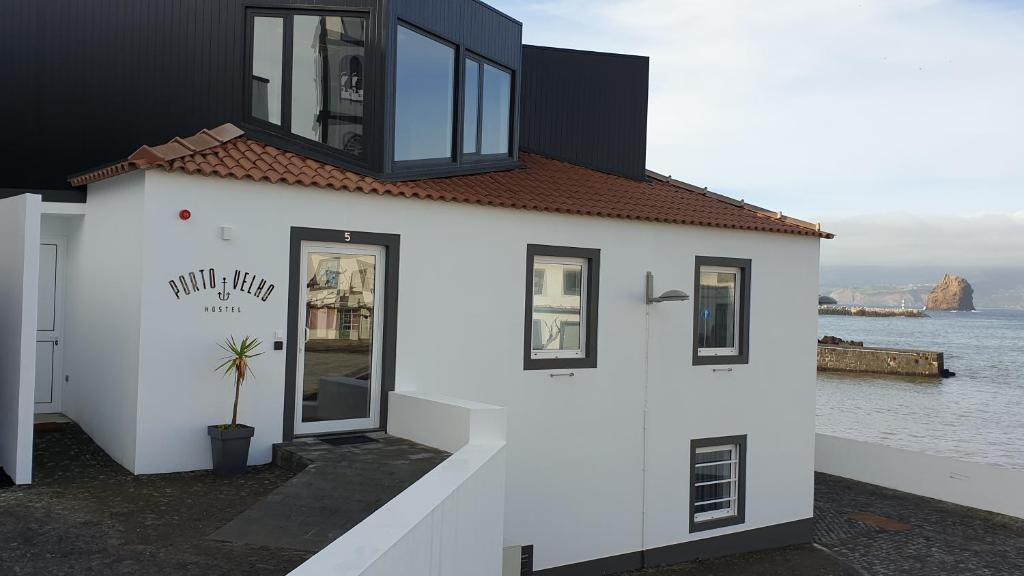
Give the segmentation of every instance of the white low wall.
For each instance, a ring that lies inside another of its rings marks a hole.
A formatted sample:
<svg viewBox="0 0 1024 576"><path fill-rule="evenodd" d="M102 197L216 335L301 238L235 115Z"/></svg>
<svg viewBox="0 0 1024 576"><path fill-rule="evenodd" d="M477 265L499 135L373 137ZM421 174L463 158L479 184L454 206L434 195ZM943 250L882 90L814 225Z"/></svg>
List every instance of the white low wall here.
<svg viewBox="0 0 1024 576"><path fill-rule="evenodd" d="M1024 471L996 467L939 456L823 434L816 434L815 467L817 471L962 505L1024 518Z"/></svg>
<svg viewBox="0 0 1024 576"><path fill-rule="evenodd" d="M39 251L41 216L41 198L37 195L27 194L0 200L0 466L16 484L29 484L32 476L33 409L35 379L37 303L38 299Z"/></svg>
<svg viewBox="0 0 1024 576"><path fill-rule="evenodd" d="M499 407L426 394L392 392L389 397L389 430L391 434L445 450L454 450L452 456L365 520L293 571L291 576L500 576L502 564L505 488L505 410Z"/></svg>

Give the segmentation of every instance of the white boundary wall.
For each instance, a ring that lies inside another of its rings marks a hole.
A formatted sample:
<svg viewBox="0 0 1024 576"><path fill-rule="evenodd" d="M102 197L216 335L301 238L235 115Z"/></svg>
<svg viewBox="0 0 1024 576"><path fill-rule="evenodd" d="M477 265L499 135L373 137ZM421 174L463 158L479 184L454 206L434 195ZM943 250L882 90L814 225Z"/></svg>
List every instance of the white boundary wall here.
<svg viewBox="0 0 1024 576"><path fill-rule="evenodd" d="M36 333L38 298L38 269L41 216L41 196L26 194L0 201L0 465L16 484L29 484L32 476L33 408L35 380Z"/></svg>
<svg viewBox="0 0 1024 576"><path fill-rule="evenodd" d="M392 392L389 397L389 433L445 450L457 450L448 459L372 515L293 571L289 576L500 576L502 564L505 488L505 412L502 408L434 395Z"/></svg>
<svg viewBox="0 0 1024 576"><path fill-rule="evenodd" d="M817 471L962 505L1024 518L1024 471L996 467L839 437L818 433L816 437L815 466Z"/></svg>

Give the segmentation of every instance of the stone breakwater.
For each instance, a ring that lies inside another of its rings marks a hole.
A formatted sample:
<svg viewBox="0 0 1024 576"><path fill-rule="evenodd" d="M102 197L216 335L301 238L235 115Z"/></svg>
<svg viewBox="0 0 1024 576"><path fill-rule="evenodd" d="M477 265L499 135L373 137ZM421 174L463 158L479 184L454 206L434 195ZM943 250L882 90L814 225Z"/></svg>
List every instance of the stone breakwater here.
<svg viewBox="0 0 1024 576"><path fill-rule="evenodd" d="M869 373L904 376L933 377L941 377L945 374L944 363L944 354L939 352L899 349L878 348L844 345L819 344L817 348L817 367L819 371L836 371Z"/></svg>
<svg viewBox="0 0 1024 576"><path fill-rule="evenodd" d="M922 318L929 316L921 310L896 308L875 308L859 307L837 306L819 306L818 311L819 315L861 316L864 317L901 317Z"/></svg>

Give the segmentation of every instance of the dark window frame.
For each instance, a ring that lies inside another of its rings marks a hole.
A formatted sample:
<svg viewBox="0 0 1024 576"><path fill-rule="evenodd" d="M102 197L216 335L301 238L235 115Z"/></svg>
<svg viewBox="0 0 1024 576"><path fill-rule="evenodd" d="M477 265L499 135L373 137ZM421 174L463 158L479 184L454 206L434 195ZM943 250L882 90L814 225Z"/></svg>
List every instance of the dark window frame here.
<svg viewBox="0 0 1024 576"><path fill-rule="evenodd" d="M741 524L745 523L745 498L747 455L747 434L730 436L695 439L691 439L690 454L690 473L689 484L690 488L689 509L689 532L693 533ZM728 517L699 522L695 522L696 478L696 449L721 445L736 445L738 453L737 472L737 487L736 514Z"/></svg>
<svg viewBox="0 0 1024 576"><path fill-rule="evenodd" d="M379 125L373 100L384 96L374 93L375 82L374 75L381 72L374 71L372 61L377 60L371 51L375 50L374 31L374 12L368 8L347 7L341 8L321 7L309 8L284 6L276 4L248 6L245 11L245 59L243 67L245 73L243 112L244 125L256 128L317 155L327 155L362 168L370 167L377 139L372 135ZM291 129L292 76L294 35L293 16L361 17L366 21L367 38L364 43L363 65L364 71L371 70L361 78L364 87L363 130L363 154L359 156L349 153L342 149L293 133ZM283 19L284 29L282 52L281 123L276 124L254 116L252 112L252 91L251 72L254 53L254 21L255 17L274 17Z"/></svg>
<svg viewBox="0 0 1024 576"><path fill-rule="evenodd" d="M467 59L479 65L479 72L477 80L477 111L476 152L466 153L460 143L459 149L459 164L471 164L507 161L513 159L513 132L516 113L515 90L516 75L513 70L468 50L463 49L463 57L460 62L462 69L463 83L465 78L465 67ZM510 86L509 103L508 151L504 153L483 154L481 151L483 147L483 107L485 66L490 66L509 75ZM463 85L459 95L459 111L460 141L464 134L465 108L465 90Z"/></svg>
<svg viewBox="0 0 1024 576"><path fill-rule="evenodd" d="M298 355L296 344L299 338L299 299L301 291L298 285L299 273L301 269L301 246L303 241L316 241L340 244L354 244L382 246L385 251L384 305L385 309L384 324L382 328L380 417L378 428L363 431L387 430L389 392L395 390L396 355L401 235L395 234L300 227L290 227L289 263L288 320L286 352L285 394L282 437L284 441L292 441L296 436L294 431L296 378Z"/></svg>
<svg viewBox="0 0 1024 576"><path fill-rule="evenodd" d="M693 366L735 365L749 364L750 305L751 293L751 271L752 263L750 259L720 257L696 256L694 271L693 356ZM711 356L705 356L699 355L698 332L699 334L700 284L701 268L705 266L740 268L739 332L737 338L739 353L735 355Z"/></svg>
<svg viewBox="0 0 1024 576"><path fill-rule="evenodd" d="M528 244L526 251L525 313L523 359L523 370L539 370L597 368L598 336L599 288L600 280L600 249ZM578 258L587 260L586 294L588 299L581 307L584 314L586 327L584 356L576 358L532 358L534 260L537 256Z"/></svg>

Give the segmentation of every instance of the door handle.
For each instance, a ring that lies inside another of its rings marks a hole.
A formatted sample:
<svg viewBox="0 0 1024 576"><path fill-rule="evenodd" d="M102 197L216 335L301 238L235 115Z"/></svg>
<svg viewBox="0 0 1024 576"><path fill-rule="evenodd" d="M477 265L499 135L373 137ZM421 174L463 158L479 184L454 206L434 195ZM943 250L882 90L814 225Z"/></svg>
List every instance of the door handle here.
<svg viewBox="0 0 1024 576"><path fill-rule="evenodd" d="M53 342L55 347L59 346L59 339L54 339L54 341Z"/></svg>

